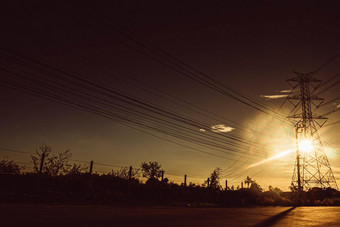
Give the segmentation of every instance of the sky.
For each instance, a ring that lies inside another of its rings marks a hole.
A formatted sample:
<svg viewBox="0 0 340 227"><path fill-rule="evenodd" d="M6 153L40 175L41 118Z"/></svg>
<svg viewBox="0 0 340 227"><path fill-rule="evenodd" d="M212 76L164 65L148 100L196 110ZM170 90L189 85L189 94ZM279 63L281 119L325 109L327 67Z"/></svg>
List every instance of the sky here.
<svg viewBox="0 0 340 227"><path fill-rule="evenodd" d="M0 68L15 71L17 75L2 71L0 75L0 138L0 148L33 153L43 142L52 147L53 152L62 152L69 148L75 160L94 161L94 172L106 173L121 166L139 167L142 161L159 161L170 181L181 183L186 173L189 182L201 184L217 166L222 169L222 186L227 178L229 186L236 186L248 176L252 177L264 188L272 185L288 191L294 167L294 152L254 167L249 167L263 160L295 148L294 128L286 122L249 106L250 99L284 116L288 115L293 106L287 102L280 108L290 87L286 80L295 76L294 71L304 73L314 71L327 62L340 51L340 20L335 1L209 1L102 1L5 1L1 11ZM334 112L319 133L333 147L325 149L337 180L339 180L340 124L331 124L340 120L339 112ZM74 98L75 92L83 92L88 97L80 102L102 108L106 104L104 115L61 103L46 99L50 91L65 99ZM188 66L237 92L239 101L198 82L189 76L198 74ZM335 58L313 76L326 81L338 73L339 58ZM111 118L106 114L113 111L112 103L138 111L138 116L120 112L120 117ZM2 150L0 154L5 158L19 162L26 163L30 161L29 155ZM330 101L340 95L336 85L319 95ZM336 100L316 111L321 114L337 109L340 101ZM127 104L133 99L151 105L152 112L135 105ZM124 116L150 127L146 129L121 121ZM24 63L35 61L38 72L17 64ZM130 97L120 99L112 95L112 91ZM32 89L30 94L17 89L24 86ZM161 57L159 53L166 53L170 62ZM25 81L19 74L31 78ZM78 76L70 79L69 74ZM27 169L31 168L29 164L25 164Z"/></svg>

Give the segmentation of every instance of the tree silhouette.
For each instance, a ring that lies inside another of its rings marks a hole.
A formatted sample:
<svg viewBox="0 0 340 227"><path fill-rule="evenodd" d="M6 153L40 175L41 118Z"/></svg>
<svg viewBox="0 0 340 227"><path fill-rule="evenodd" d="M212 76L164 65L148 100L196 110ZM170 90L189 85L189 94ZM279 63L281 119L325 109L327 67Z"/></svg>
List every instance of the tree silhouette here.
<svg viewBox="0 0 340 227"><path fill-rule="evenodd" d="M297 192L298 190L298 186L295 186L292 182L290 186L289 187L289 188L291 191L292 192Z"/></svg>
<svg viewBox="0 0 340 227"><path fill-rule="evenodd" d="M256 181L252 180L252 177L251 179L248 175L244 181L244 183L247 185L248 189L250 185Z"/></svg>
<svg viewBox="0 0 340 227"><path fill-rule="evenodd" d="M219 182L221 178L221 168L216 168L210 175L210 182L209 186L210 188L214 188L217 189L221 187ZM207 184L207 180L205 183Z"/></svg>
<svg viewBox="0 0 340 227"><path fill-rule="evenodd" d="M278 195L282 194L283 191L277 187L274 188L273 186L269 185L269 192L272 192Z"/></svg>
<svg viewBox="0 0 340 227"><path fill-rule="evenodd" d="M79 175L84 174L88 172L88 167L87 167L84 165L74 163L72 167L70 167L67 171L67 175Z"/></svg>
<svg viewBox="0 0 340 227"><path fill-rule="evenodd" d="M5 160L1 160L3 161L0 161L0 174L7 175L13 175L20 174L21 167L19 167L19 165L12 161Z"/></svg>
<svg viewBox="0 0 340 227"><path fill-rule="evenodd" d="M36 155L31 155L31 157L33 165L34 172L39 173L41 174L43 171L43 167L46 157L47 159L51 152L51 147L44 144L43 144L39 147L40 151L36 150Z"/></svg>
<svg viewBox="0 0 340 227"><path fill-rule="evenodd" d="M36 150L36 155L31 155L31 160L32 158L34 172L51 176L56 176L62 174L66 174L73 168L78 168L78 171L81 167L79 166L73 166L72 168L72 165L68 163L72 155L71 151L68 149L64 152L59 153L56 155L52 154L52 149L51 147L44 144L43 144L39 147L40 151ZM72 170L75 171L75 169Z"/></svg>
<svg viewBox="0 0 340 227"><path fill-rule="evenodd" d="M153 162L149 161L149 163L143 162L141 164L141 169L143 177L145 177L149 179L147 180L152 180L156 179L157 180L161 177L162 173L161 165L158 162L154 161Z"/></svg>
<svg viewBox="0 0 340 227"><path fill-rule="evenodd" d="M112 170L110 174L110 175L124 179L129 179L129 168L127 167L122 167L121 169L114 171ZM136 179L138 179L140 175L140 169L136 168L132 168L131 174L131 178Z"/></svg>
<svg viewBox="0 0 340 227"><path fill-rule="evenodd" d="M261 186L254 181L251 183L250 190L258 194L262 192L263 188L262 190Z"/></svg>

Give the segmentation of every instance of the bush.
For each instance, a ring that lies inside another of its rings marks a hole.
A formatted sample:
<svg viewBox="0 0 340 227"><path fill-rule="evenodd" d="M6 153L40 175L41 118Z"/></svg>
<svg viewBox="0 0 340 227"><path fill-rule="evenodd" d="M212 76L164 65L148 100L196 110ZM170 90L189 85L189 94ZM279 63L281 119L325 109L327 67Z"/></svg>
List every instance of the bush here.
<svg viewBox="0 0 340 227"><path fill-rule="evenodd" d="M15 175L20 174L20 172L21 168L15 162L6 160L2 160L1 162L0 160L0 174L5 175Z"/></svg>

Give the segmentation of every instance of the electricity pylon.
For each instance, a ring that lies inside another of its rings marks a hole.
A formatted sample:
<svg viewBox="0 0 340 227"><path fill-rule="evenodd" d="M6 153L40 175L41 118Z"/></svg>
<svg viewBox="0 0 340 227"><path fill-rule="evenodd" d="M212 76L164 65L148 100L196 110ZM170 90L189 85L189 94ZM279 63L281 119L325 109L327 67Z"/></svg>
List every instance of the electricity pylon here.
<svg viewBox="0 0 340 227"><path fill-rule="evenodd" d="M289 95L288 100L294 105L295 109L301 106L301 113L293 114L287 117L295 124L296 130L296 141L297 147L296 158L296 162L292 179L292 184L299 192L311 189L315 187L322 188L329 188L329 187L339 190L329 162L327 157L324 151L322 142L318 133L318 128L322 127L328 119L313 112L313 109L317 108L323 103L324 99L312 94L313 92L319 85L320 87L322 81L314 78L312 73L303 74L295 72L296 76L286 81L294 88L299 88L299 94L295 95ZM307 142L308 149L304 149L300 145Z"/></svg>

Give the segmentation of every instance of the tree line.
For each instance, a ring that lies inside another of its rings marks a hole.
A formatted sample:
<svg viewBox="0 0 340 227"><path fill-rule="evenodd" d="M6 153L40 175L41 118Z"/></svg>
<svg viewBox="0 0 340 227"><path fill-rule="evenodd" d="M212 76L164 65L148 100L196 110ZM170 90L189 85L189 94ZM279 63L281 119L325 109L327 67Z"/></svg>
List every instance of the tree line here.
<svg viewBox="0 0 340 227"><path fill-rule="evenodd" d="M296 192L284 192L276 187L269 186L268 190L264 190L255 180L248 176L244 180L245 187L231 187L224 190L220 184L221 176L221 168L215 168L208 178L200 185L185 182L180 185L170 182L168 178L164 178L164 171L160 163L154 161L142 162L139 168L124 167L104 174L91 173L92 169L82 164L69 163L73 153L69 149L55 155L50 146L42 144L31 157L33 167L32 172L22 172L22 167L13 161L7 160L0 161L0 201L15 202L52 202L115 203L119 202L130 203L165 204L207 205L230 206L263 205L293 205L296 197ZM316 188L302 194L304 205L340 205L340 196L338 191L331 189L320 189ZM147 179L145 183L140 180L141 176Z"/></svg>

